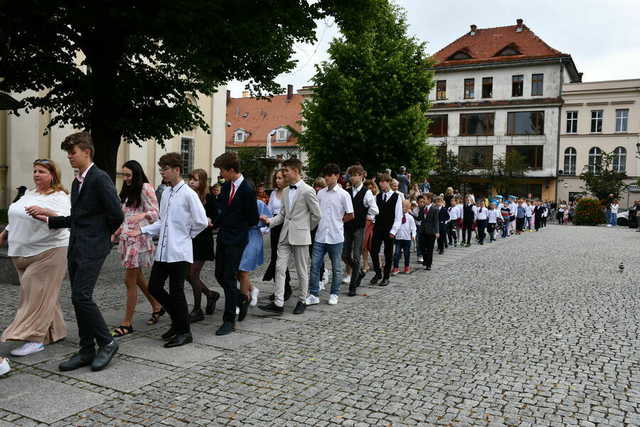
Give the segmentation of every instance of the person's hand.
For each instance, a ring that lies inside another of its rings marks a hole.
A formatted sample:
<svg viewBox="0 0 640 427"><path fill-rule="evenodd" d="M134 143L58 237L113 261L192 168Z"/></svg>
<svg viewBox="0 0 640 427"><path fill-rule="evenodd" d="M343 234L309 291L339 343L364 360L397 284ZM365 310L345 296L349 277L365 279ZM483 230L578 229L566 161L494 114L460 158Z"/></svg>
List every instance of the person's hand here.
<svg viewBox="0 0 640 427"><path fill-rule="evenodd" d="M435 234L436 238L439 238L440 234L438 233Z"/></svg>
<svg viewBox="0 0 640 427"><path fill-rule="evenodd" d="M46 215L34 215L33 218L34 218L45 223L48 223L48 218L50 218Z"/></svg>
<svg viewBox="0 0 640 427"><path fill-rule="evenodd" d="M212 218L207 217L208 223L208 228L209 228L213 227L213 223L211 219Z"/></svg>
<svg viewBox="0 0 640 427"><path fill-rule="evenodd" d="M0 233L0 247L4 246L6 244L7 240L7 233L6 231L2 231L4 232Z"/></svg>
<svg viewBox="0 0 640 427"><path fill-rule="evenodd" d="M394 239L395 238L395 234L390 233L389 236L390 238Z"/></svg>
<svg viewBox="0 0 640 427"><path fill-rule="evenodd" d="M132 224L137 224L141 221L145 219L146 215L145 213L141 213L132 216L128 218L128 222Z"/></svg>
<svg viewBox="0 0 640 427"><path fill-rule="evenodd" d="M265 223L265 224L269 224L270 222L270 218L269 218L265 215L260 215L259 219Z"/></svg>
<svg viewBox="0 0 640 427"><path fill-rule="evenodd" d="M35 218L37 216L52 216L50 211L47 209L37 206L26 206L25 209L26 213L31 216Z"/></svg>

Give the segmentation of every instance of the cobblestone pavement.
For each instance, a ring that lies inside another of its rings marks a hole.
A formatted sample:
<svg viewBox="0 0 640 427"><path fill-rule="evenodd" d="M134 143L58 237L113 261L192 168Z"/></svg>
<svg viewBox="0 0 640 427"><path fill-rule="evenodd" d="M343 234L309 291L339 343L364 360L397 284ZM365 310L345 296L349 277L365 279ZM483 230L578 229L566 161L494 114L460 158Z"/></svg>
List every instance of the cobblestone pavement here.
<svg viewBox="0 0 640 427"><path fill-rule="evenodd" d="M73 350L77 341L67 284L62 298L71 333L68 339L30 357L13 361L14 371L0 382L0 425L190 424L213 425L375 425L435 424L456 425L640 425L639 313L640 309L638 250L640 235L625 229L549 226L546 230L479 246L451 249L437 258L433 270L395 276L389 288L361 288L359 297L341 297L338 307L323 304L309 308L303 316L292 316L293 300L282 318L262 317L256 308L230 337L215 337L213 333L220 320L220 312L193 326L195 344L166 351L159 336L169 325L166 318L153 328L144 325L150 307L143 301L136 319L136 333L121 340L121 351L106 371L58 373L56 364ZM105 267L96 295L108 321L115 327L120 319L124 292L117 262L112 259ZM1 284L0 326L11 320L17 299L17 287ZM6 354L16 344L1 344L0 353ZM204 279L214 284L210 265ZM257 281L266 297L270 286Z"/></svg>

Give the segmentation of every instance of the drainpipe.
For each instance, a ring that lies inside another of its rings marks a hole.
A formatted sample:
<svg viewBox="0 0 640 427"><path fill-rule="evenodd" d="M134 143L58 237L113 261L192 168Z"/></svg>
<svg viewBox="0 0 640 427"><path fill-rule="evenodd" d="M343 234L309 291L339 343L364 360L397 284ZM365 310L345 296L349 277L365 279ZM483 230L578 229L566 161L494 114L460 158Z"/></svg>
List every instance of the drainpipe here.
<svg viewBox="0 0 640 427"><path fill-rule="evenodd" d="M564 65L561 58L560 61L560 77L559 96L561 99L561 103L558 109L558 123L557 136L556 153L555 190L556 191L555 198L557 204L559 199L558 195L559 183L558 185L559 180L558 173L559 169L560 157L560 139L562 120L562 110L563 100L562 96L564 72Z"/></svg>

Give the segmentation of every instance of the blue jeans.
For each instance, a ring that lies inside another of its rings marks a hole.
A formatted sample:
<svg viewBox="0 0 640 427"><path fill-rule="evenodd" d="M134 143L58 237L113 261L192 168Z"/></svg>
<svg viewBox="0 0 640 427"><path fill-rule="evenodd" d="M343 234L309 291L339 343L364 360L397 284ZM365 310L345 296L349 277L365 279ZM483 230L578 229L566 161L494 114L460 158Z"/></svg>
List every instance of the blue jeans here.
<svg viewBox="0 0 640 427"><path fill-rule="evenodd" d="M319 296L319 281L324 268L324 258L328 252L332 267L332 277L331 294L339 295L342 281L342 257L343 243L331 244L321 243L317 241L313 243L312 258L312 264L309 282L309 293L315 296Z"/></svg>
<svg viewBox="0 0 640 427"><path fill-rule="evenodd" d="M401 256L404 254L404 264L405 268L410 266L410 258L411 240L401 240L395 239L395 250L393 267L398 269Z"/></svg>
<svg viewBox="0 0 640 427"><path fill-rule="evenodd" d="M617 214L612 212L609 212L609 224L611 224L613 226L617 225Z"/></svg>

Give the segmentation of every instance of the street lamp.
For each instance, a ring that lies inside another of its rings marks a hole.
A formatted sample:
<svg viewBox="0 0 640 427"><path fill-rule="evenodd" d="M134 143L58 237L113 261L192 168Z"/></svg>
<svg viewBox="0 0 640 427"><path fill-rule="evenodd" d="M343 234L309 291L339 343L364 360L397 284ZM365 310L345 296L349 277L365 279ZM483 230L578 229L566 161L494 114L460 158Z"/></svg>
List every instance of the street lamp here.
<svg viewBox="0 0 640 427"><path fill-rule="evenodd" d="M266 153L266 157L268 158L272 157L272 136L275 135L276 131L275 129L269 132L267 139Z"/></svg>

